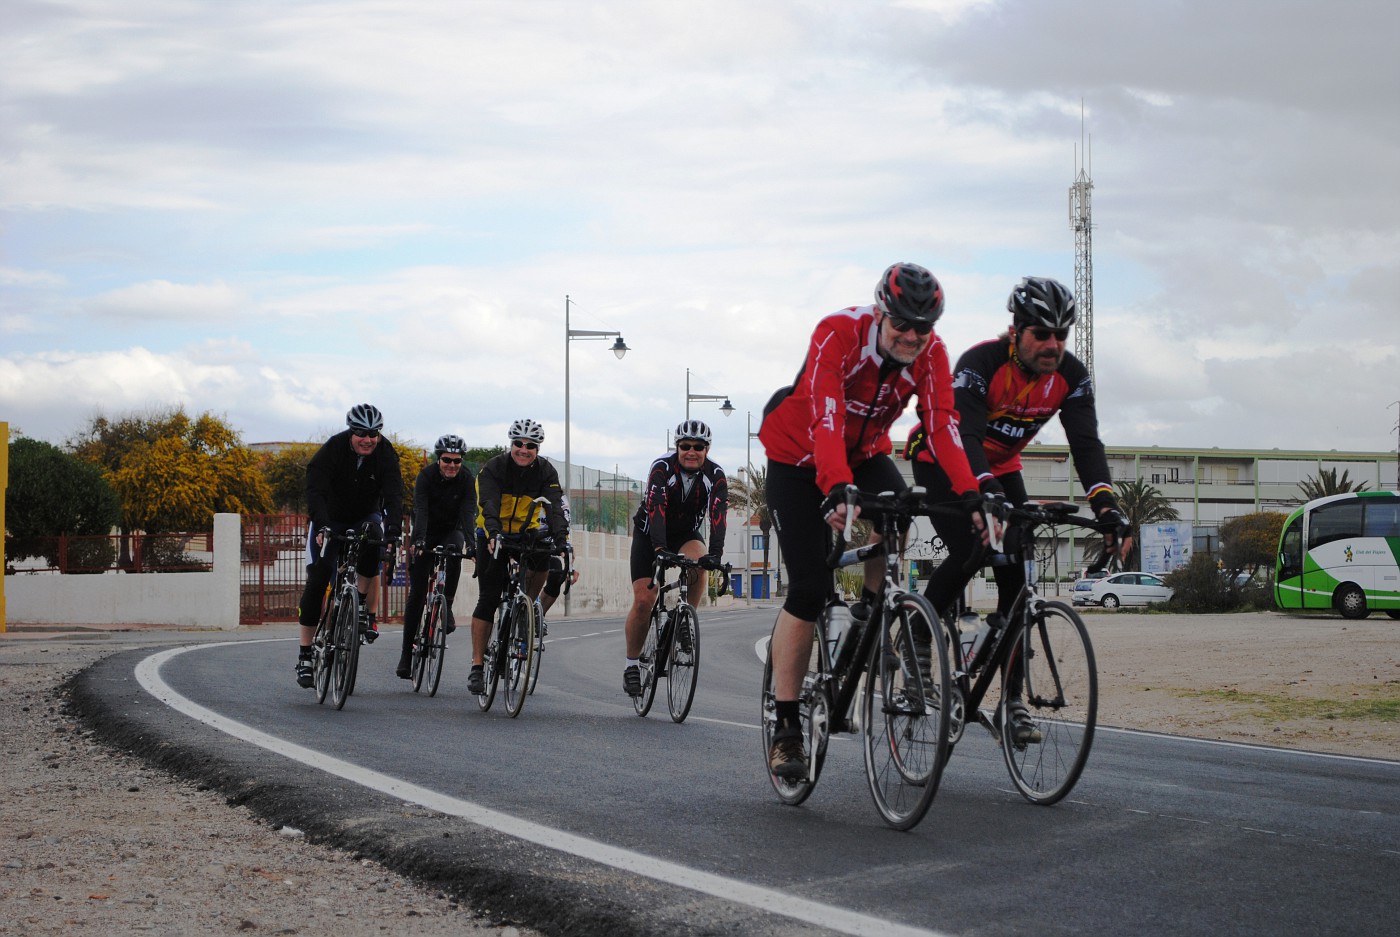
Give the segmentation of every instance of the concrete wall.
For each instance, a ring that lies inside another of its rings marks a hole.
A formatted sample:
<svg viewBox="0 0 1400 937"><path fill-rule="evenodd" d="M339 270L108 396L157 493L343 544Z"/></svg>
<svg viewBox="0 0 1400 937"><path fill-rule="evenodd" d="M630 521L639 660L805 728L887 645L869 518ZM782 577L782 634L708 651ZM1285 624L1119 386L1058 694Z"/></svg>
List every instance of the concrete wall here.
<svg viewBox="0 0 1400 937"><path fill-rule="evenodd" d="M41 624L85 625L150 624L195 628L230 629L238 627L239 611L240 518L233 514L217 514L214 520L213 570L209 572L86 575L20 574L5 577L6 612L8 625Z"/></svg>

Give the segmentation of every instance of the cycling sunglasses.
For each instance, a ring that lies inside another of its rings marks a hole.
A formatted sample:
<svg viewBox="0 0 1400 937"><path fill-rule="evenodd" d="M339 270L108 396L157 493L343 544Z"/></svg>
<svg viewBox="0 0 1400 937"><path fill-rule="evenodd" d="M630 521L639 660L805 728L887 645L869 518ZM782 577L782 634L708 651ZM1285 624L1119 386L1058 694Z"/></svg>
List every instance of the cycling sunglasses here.
<svg viewBox="0 0 1400 937"><path fill-rule="evenodd" d="M912 329L917 335L928 335L933 330L933 325L931 322L917 321L907 319L892 317L887 317L893 330L897 332L905 332Z"/></svg>
<svg viewBox="0 0 1400 937"><path fill-rule="evenodd" d="M446 464L458 465L463 462L463 458L461 457L452 458L445 456L439 456L440 461Z"/></svg>
<svg viewBox="0 0 1400 937"><path fill-rule="evenodd" d="M701 442L688 443L686 442L677 443L677 450L686 452L695 451L703 451L708 448L708 444Z"/></svg>
<svg viewBox="0 0 1400 937"><path fill-rule="evenodd" d="M1066 341L1069 333L1069 328L1053 329L1038 327L1034 327L1029 330L1036 341L1043 342L1048 341L1052 336L1057 340L1061 342Z"/></svg>
<svg viewBox="0 0 1400 937"><path fill-rule="evenodd" d="M538 449L538 444L532 441L516 439L518 440L512 440L512 445L518 448L522 448L533 451Z"/></svg>
<svg viewBox="0 0 1400 937"><path fill-rule="evenodd" d="M352 431L352 435L362 438L378 438L381 433L377 430L368 430L354 429Z"/></svg>

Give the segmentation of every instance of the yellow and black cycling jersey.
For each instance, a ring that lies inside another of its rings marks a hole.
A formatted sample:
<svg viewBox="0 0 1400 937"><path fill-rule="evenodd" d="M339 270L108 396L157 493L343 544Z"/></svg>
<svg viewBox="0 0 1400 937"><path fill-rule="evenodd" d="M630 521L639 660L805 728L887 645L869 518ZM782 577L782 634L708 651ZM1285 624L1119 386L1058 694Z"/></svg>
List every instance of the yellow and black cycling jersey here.
<svg viewBox="0 0 1400 937"><path fill-rule="evenodd" d="M492 538L501 533L512 534L539 527L547 529L556 543L563 544L568 536L568 525L563 504L563 494L557 470L545 459L539 457L526 467L517 466L508 452L493 457L482 468L477 478L478 510L476 525ZM551 503L531 516L532 501L539 496Z"/></svg>

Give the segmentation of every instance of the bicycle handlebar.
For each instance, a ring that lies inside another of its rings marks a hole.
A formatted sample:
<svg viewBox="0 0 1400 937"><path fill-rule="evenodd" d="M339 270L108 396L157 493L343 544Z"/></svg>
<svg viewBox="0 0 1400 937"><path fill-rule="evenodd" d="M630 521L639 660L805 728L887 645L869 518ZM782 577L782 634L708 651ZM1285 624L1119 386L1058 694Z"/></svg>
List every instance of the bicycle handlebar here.
<svg viewBox="0 0 1400 937"><path fill-rule="evenodd" d="M657 552L653 566L653 573L650 581L649 588L655 588L658 579L666 567L675 567L685 569L706 569L701 560L694 560L682 554L663 550ZM732 564L723 563L713 571L724 572L718 596L724 596L729 590L729 577L732 571Z"/></svg>

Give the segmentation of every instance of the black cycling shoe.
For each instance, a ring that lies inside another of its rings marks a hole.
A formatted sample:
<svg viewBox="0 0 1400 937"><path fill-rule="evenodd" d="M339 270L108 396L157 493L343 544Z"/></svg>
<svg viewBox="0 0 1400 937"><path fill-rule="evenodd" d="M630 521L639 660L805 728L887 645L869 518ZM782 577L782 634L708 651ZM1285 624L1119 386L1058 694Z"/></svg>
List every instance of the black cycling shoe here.
<svg viewBox="0 0 1400 937"><path fill-rule="evenodd" d="M314 684L314 674L313 659L309 657L299 657L297 661L295 670L297 679L298 686L302 688L312 688Z"/></svg>
<svg viewBox="0 0 1400 937"><path fill-rule="evenodd" d="M403 679L411 679L411 655L405 654L401 656L396 669L396 676Z"/></svg>
<svg viewBox="0 0 1400 937"><path fill-rule="evenodd" d="M485 691L484 672L482 666L473 666L469 673L467 686L469 694L476 695L483 695Z"/></svg>
<svg viewBox="0 0 1400 937"><path fill-rule="evenodd" d="M630 665L625 668L623 678L625 691L629 697L641 697L642 691L640 668L636 665Z"/></svg>

